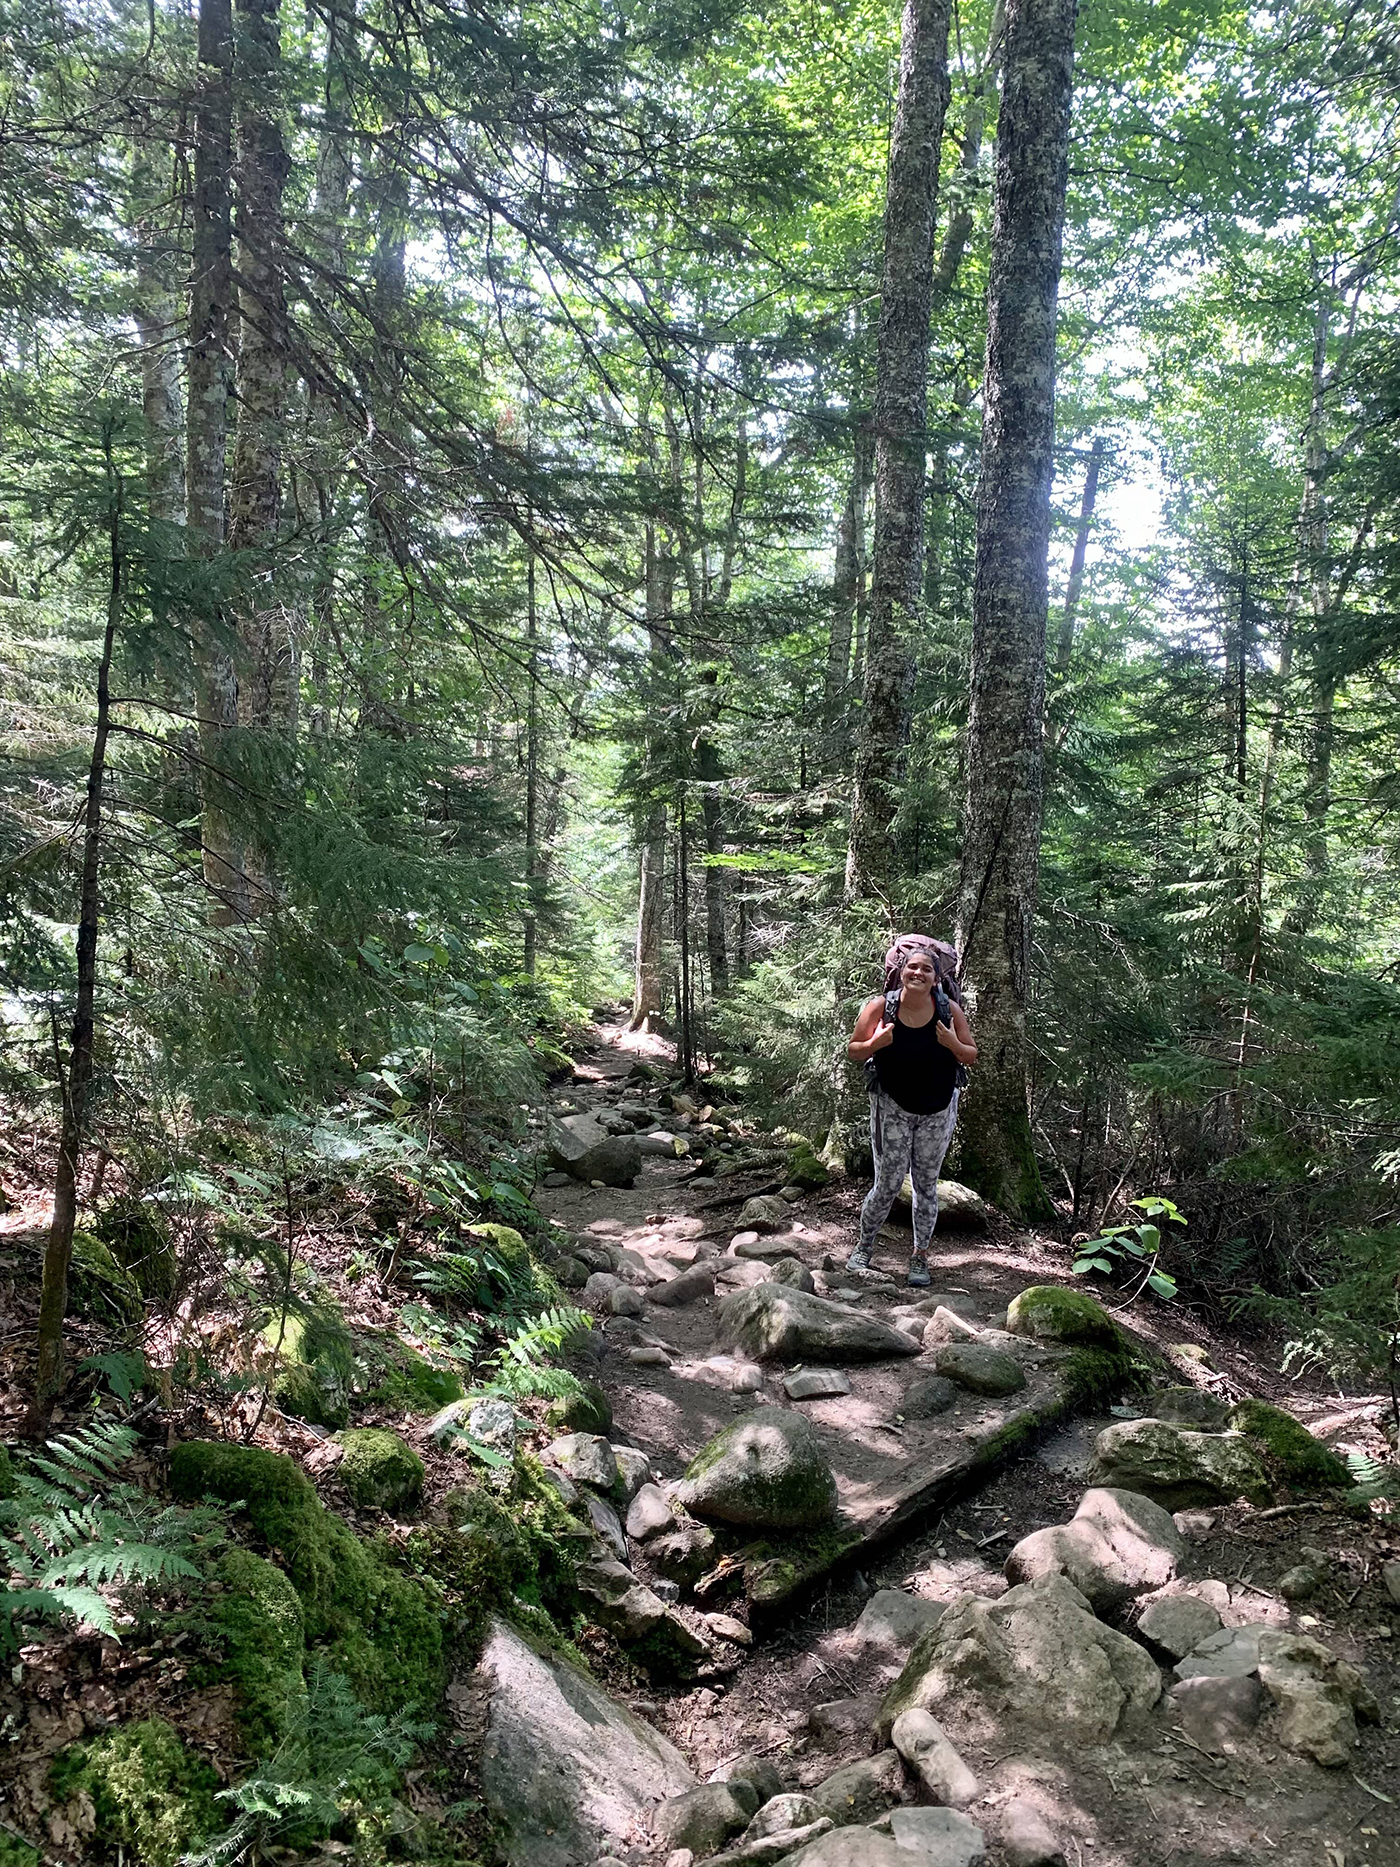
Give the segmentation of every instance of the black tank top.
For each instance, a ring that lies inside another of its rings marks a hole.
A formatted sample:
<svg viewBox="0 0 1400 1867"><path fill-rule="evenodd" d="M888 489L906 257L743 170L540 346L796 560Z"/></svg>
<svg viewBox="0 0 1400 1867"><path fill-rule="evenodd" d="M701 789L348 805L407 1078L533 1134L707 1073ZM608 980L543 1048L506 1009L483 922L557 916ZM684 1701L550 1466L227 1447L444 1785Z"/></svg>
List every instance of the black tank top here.
<svg viewBox="0 0 1400 1867"><path fill-rule="evenodd" d="M937 1018L932 1016L925 1026L914 1028L895 1018L893 1043L873 1053L881 1088L902 1108L915 1115L928 1115L948 1108L956 1083L957 1062L952 1051L937 1041Z"/></svg>

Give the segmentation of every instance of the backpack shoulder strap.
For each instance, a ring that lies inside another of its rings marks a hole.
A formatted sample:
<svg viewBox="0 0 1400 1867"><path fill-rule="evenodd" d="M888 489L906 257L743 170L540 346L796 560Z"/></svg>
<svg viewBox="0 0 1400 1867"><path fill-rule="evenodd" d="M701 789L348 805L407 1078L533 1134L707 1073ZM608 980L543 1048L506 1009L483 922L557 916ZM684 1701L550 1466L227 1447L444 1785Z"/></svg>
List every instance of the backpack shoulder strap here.
<svg viewBox="0 0 1400 1867"><path fill-rule="evenodd" d="M896 1022L902 995L902 988L896 987L885 993L884 1006L885 1020L890 1023Z"/></svg>

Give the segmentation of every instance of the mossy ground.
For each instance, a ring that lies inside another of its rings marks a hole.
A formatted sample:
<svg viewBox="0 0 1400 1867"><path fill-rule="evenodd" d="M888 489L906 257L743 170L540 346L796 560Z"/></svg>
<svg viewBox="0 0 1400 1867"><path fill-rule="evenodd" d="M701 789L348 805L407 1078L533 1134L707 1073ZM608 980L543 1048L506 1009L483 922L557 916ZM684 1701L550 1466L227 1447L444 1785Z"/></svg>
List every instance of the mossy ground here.
<svg viewBox="0 0 1400 1867"><path fill-rule="evenodd" d="M443 1676L441 1612L429 1589L390 1565L380 1547L357 1538L338 1517L324 1509L309 1482L289 1458L257 1448L195 1441L176 1448L170 1462L171 1487L177 1497L188 1500L211 1497L230 1504L242 1504L256 1533L281 1560L301 1602L307 1646L325 1646L336 1669L347 1677L358 1698L369 1707L387 1711L414 1704L421 1713L436 1702Z"/></svg>
<svg viewBox="0 0 1400 1867"><path fill-rule="evenodd" d="M402 1345L396 1345L393 1359L385 1363L378 1383L369 1391L368 1399L410 1412L436 1413L449 1404L464 1397L465 1389L459 1376L454 1372L436 1367L415 1351Z"/></svg>
<svg viewBox="0 0 1400 1867"><path fill-rule="evenodd" d="M204 1758L186 1747L174 1729L163 1720L153 1719L121 1727L88 1744L71 1747L55 1760L50 1781L55 1799L62 1802L83 1791L93 1800L98 1839L110 1847L128 1848L141 1867L176 1867L182 1856L225 1825L214 1800L219 1785L214 1770Z"/></svg>
<svg viewBox="0 0 1400 1867"><path fill-rule="evenodd" d="M305 1622L301 1601L289 1579L275 1564L238 1547L225 1554L215 1575L221 1591L214 1599L209 1618L222 1648L221 1673L238 1688L240 1729L249 1752L256 1756L269 1754L287 1728L294 1709L304 1695Z"/></svg>
<svg viewBox="0 0 1400 1867"><path fill-rule="evenodd" d="M612 1427L613 1413L611 1403L605 1391L596 1383L585 1380L580 1382L579 1391L554 1401L548 1409L547 1423L557 1434L583 1432L606 1435Z"/></svg>

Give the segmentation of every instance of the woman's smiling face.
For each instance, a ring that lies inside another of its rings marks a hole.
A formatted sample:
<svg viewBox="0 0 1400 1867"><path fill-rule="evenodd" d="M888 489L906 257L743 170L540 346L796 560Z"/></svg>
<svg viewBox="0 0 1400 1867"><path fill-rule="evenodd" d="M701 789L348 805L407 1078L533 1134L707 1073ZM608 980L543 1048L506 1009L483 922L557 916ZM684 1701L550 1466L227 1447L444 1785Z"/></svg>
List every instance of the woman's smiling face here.
<svg viewBox="0 0 1400 1867"><path fill-rule="evenodd" d="M902 968L901 979L904 988L915 993L922 993L931 990L935 977L935 969L932 959L924 953L915 953L907 957Z"/></svg>

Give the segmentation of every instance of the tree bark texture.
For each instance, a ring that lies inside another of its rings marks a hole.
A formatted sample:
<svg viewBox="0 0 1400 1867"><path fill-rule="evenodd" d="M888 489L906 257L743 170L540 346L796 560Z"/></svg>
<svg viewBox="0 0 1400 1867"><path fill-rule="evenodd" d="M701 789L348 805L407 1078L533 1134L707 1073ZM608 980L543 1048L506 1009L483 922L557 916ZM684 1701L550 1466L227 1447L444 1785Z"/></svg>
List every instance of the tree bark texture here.
<svg viewBox="0 0 1400 1867"><path fill-rule="evenodd" d="M909 629L918 616L922 568L929 331L934 235L941 142L949 93L947 62L949 0L905 0L899 81L891 140L884 229L884 252L875 398L875 533L861 713L857 742L846 877L847 898L873 894L888 897L895 876L893 828L913 677Z"/></svg>
<svg viewBox="0 0 1400 1867"><path fill-rule="evenodd" d="M959 906L959 939L966 974L974 988L979 1053L962 1124L962 1173L996 1203L1013 1215L1043 1217L1051 1210L1040 1179L1027 1108L1028 1054L1026 1016L1041 829L1050 498L1052 488L1056 314L1067 176L1076 0L1010 0L1007 9L1003 94L998 130L990 261L982 462L978 499L967 795Z"/></svg>
<svg viewBox="0 0 1400 1867"><path fill-rule="evenodd" d="M857 614L864 591L866 548L866 511L870 474L870 440L868 428L859 421L853 436L851 475L838 529L832 593L833 608L824 683L823 710L833 753L844 739L849 719L852 682L852 654Z"/></svg>
<svg viewBox="0 0 1400 1867"><path fill-rule="evenodd" d="M212 561L223 550L228 406L232 388L231 321L234 297L231 234L233 32L230 0L200 0L198 31L198 97L196 106L192 252L186 427L186 510L189 547L192 554ZM193 633L201 766L203 870L215 925L248 920L249 902L242 846L230 808L229 737L238 723L237 675L225 642L214 599L210 595L195 618Z"/></svg>
<svg viewBox="0 0 1400 1867"><path fill-rule="evenodd" d="M183 315L174 280L173 243L149 197L162 188L153 165L137 160L133 177L134 189L144 198L137 204L134 318L140 345L148 513L153 525L183 528L185 521L184 399L182 377ZM163 193L169 194L168 178Z"/></svg>
<svg viewBox="0 0 1400 1867"><path fill-rule="evenodd" d="M110 573L107 617L97 677L97 713L87 786L76 954L76 1001L67 1068L61 1079L62 1106L53 1213L44 1256L37 1341L37 1372L29 1425L36 1438L45 1432L64 1376L63 1330L68 1300L68 1279L77 1211L77 1187L94 1066L95 999L103 793L109 722L109 676L123 598L124 579L121 543L122 486L113 473L108 521Z"/></svg>
<svg viewBox="0 0 1400 1867"><path fill-rule="evenodd" d="M238 209L236 225L239 338L236 384L238 415L229 500L231 548L251 557L245 582L253 596L238 618L245 662L239 697L240 723L253 728L293 730L296 716L298 647L295 606L279 598L275 550L280 520L282 447L289 359L284 274L283 192L290 168L277 115L276 97L281 63L279 0L238 0L237 147Z"/></svg>
<svg viewBox="0 0 1400 1867"><path fill-rule="evenodd" d="M633 1008L629 1029L647 1029L649 1020L659 1013L662 1001L662 938L665 903L665 855L667 818L664 804L656 803L648 811L641 839Z"/></svg>

